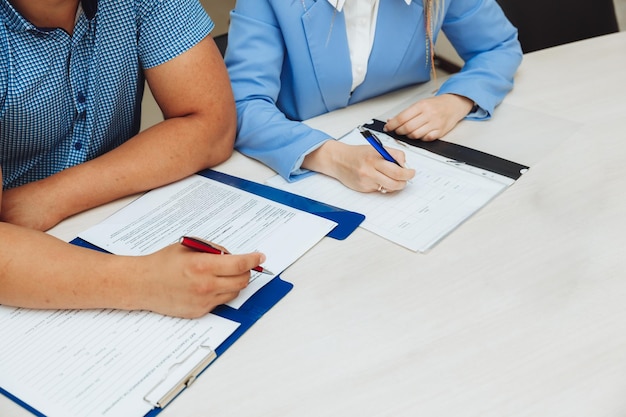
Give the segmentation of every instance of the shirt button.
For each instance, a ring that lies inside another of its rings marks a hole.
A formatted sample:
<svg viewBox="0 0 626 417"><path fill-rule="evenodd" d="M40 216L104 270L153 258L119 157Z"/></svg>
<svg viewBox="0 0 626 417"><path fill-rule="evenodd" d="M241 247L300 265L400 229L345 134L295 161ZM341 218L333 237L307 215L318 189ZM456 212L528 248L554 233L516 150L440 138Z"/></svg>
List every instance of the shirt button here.
<svg viewBox="0 0 626 417"><path fill-rule="evenodd" d="M86 99L85 98L84 94L82 92L78 92L77 96L78 102L82 104L83 103L84 103Z"/></svg>
<svg viewBox="0 0 626 417"><path fill-rule="evenodd" d="M80 150L82 149L82 144L79 140L78 142L75 142L74 145L75 150L79 151Z"/></svg>

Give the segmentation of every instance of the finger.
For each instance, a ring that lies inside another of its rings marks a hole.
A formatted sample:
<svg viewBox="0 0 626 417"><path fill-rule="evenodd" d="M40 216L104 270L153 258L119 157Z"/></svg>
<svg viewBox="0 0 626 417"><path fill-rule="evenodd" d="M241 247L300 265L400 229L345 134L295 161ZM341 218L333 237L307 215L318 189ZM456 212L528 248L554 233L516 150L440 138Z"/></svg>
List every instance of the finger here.
<svg viewBox="0 0 626 417"><path fill-rule="evenodd" d="M372 192L379 192L383 194L391 193L395 192L400 191L406 187L406 182L398 182L384 178L380 178L380 182Z"/></svg>
<svg viewBox="0 0 626 417"><path fill-rule="evenodd" d="M409 133L409 137L426 141L432 141L441 138L444 132L441 123L436 121L429 121L415 131Z"/></svg>
<svg viewBox="0 0 626 417"><path fill-rule="evenodd" d="M386 164L378 166L376 177L373 178L375 182L375 189L371 191L381 191L381 187L390 192L397 191L404 189L410 179L414 177L415 173L414 169L401 168L394 164Z"/></svg>
<svg viewBox="0 0 626 417"><path fill-rule="evenodd" d="M396 129L396 133L409 137L411 139L420 139L429 132L429 120L422 113L421 115L410 120L400 126Z"/></svg>
<svg viewBox="0 0 626 417"><path fill-rule="evenodd" d="M234 294L235 297L239 292L247 287L250 281L251 274L249 270L248 272L235 276L219 277L213 282L214 288L213 294L217 296L222 296L230 294Z"/></svg>
<svg viewBox="0 0 626 417"><path fill-rule="evenodd" d="M436 129L430 131L422 136L421 139L422 140L426 142L428 142L436 140L442 137L441 130Z"/></svg>
<svg viewBox="0 0 626 417"><path fill-rule="evenodd" d="M406 157L404 152L398 149L392 148L387 148L388 151L401 166L406 168Z"/></svg>
<svg viewBox="0 0 626 417"><path fill-rule="evenodd" d="M412 139L420 139L423 134L428 132L424 130L430 121L424 109L419 110L421 111L412 114L412 117L399 119L396 125L388 124L388 128L393 126L395 133L406 136Z"/></svg>
<svg viewBox="0 0 626 417"><path fill-rule="evenodd" d="M257 252L253 253L236 255L208 255L204 260L207 270L220 277L228 277L241 275L247 273L254 268L262 264L266 258L264 254Z"/></svg>
<svg viewBox="0 0 626 417"><path fill-rule="evenodd" d="M230 292L225 292L218 294L213 293L209 296L201 297L203 298L197 300L197 302L187 303L184 308L181 305L182 310L172 314L187 318L199 318L209 313L218 306L229 302L236 298L240 293L240 291L232 291ZM171 315L171 311L164 313Z"/></svg>
<svg viewBox="0 0 626 417"><path fill-rule="evenodd" d="M213 308L218 305L227 303L231 301L237 297L240 293L240 291L234 291L230 292L226 292L216 295L213 301L215 305Z"/></svg>
<svg viewBox="0 0 626 417"><path fill-rule="evenodd" d="M419 116L422 112L422 107L421 102L416 102L407 108L388 120L384 127L385 131L395 131L409 121Z"/></svg>
<svg viewBox="0 0 626 417"><path fill-rule="evenodd" d="M444 133L440 124L434 121L426 121L422 123L415 123L411 122L406 124L402 127L401 134L406 136L411 139L419 140L430 141L441 138Z"/></svg>
<svg viewBox="0 0 626 417"><path fill-rule="evenodd" d="M405 153L400 150L393 148L389 148L388 151L400 165L385 163L387 164L377 164L375 169L392 180L406 182L415 176L415 170L407 166Z"/></svg>

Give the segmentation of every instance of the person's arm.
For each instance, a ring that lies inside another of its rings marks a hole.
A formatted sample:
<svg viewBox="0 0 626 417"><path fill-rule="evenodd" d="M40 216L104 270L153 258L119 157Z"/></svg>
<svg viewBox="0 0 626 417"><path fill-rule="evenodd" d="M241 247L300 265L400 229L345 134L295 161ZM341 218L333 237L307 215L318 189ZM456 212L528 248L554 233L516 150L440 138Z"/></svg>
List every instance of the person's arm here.
<svg viewBox="0 0 626 417"><path fill-rule="evenodd" d="M513 87L514 75L522 60L522 50L517 38L517 30L507 19L496 1L484 1L480 0L464 1L453 0L447 3L442 29L465 63L461 71L453 75L439 88L436 96L416 103L387 121L386 129L416 139L432 140L442 137L464 119L489 119L495 108ZM475 106L479 110L474 113L469 111Z"/></svg>
<svg viewBox="0 0 626 417"><path fill-rule="evenodd" d="M227 73L221 56L212 39L208 37L191 49L163 64L145 71L147 81L158 104L164 115L164 121L138 134L119 147L93 160L65 170L43 180L5 191L1 218L7 222L46 231L63 219L82 211L125 196L157 187L185 177L202 169L216 165L227 159L232 154L236 127L236 116L233 97Z"/></svg>
<svg viewBox="0 0 626 417"><path fill-rule="evenodd" d="M141 309L181 317L200 317L218 305L232 300L249 283L250 269L264 262L264 255L257 253L242 255L219 256L195 252L176 243L150 255L133 257L112 255L68 244L40 231L0 221L0 304L19 307L52 309L113 308L132 310ZM167 119L160 125L137 136L121 148L105 156L31 186L0 192L2 215L9 209L18 209L22 220L44 215L54 200L59 204L65 199L71 199L76 211L131 193L162 184L220 161L230 155L234 133L234 111L223 62L209 39L180 58L149 71L148 79ZM221 123L209 123L208 113ZM199 96L202 87L208 99Z"/></svg>
<svg viewBox="0 0 626 417"><path fill-rule="evenodd" d="M281 109L278 104L281 91L295 91L311 100L320 100L314 69L306 53L309 47L300 23L302 8L300 4L280 5L280 10L275 10L269 1L240 0L232 14L229 32L229 47L225 57L233 87L238 113L238 134L236 146L239 151L266 164L286 179L291 181L303 176L309 171L316 171L334 177L349 187L362 192L377 191L381 185L388 191L401 190L415 173L412 169L404 169L386 161L369 145L352 146L339 143L324 132L311 128L299 120L298 110L284 103ZM404 161L404 155L399 151L391 151L398 160ZM282 70L287 67L294 75L283 77ZM328 28L325 22L319 29L327 32ZM334 47L331 41L327 48ZM333 18L329 14L328 23Z"/></svg>
<svg viewBox="0 0 626 417"><path fill-rule="evenodd" d="M221 256L199 253L176 244L148 256L117 256L71 245L42 232L0 222L0 304L5 305L32 308L58 309L115 308L129 310L147 310L178 317L199 317L209 312L215 307L236 297L240 290L247 286L250 276L250 269L264 262L265 258L261 253Z"/></svg>
<svg viewBox="0 0 626 417"><path fill-rule="evenodd" d="M291 64L286 63L287 56L286 49L303 42L301 31L294 27L281 28L271 2L264 0L238 1L231 15L225 59L231 81L237 107L238 125L236 149L245 155L261 161L289 181L294 180L302 174L297 166L306 152L329 140L334 140L327 134L301 123L302 117L296 109L285 109L290 105L284 104L280 109L278 103L281 89L290 89L296 83L295 79L281 81L283 67ZM292 59L298 67L298 73L314 75L310 64L305 57L301 59ZM291 4L276 13L287 13L296 8ZM286 19L299 19L295 14ZM301 94L308 95L307 89L301 90ZM286 36L292 36L288 46ZM302 44L302 48L306 51L306 46Z"/></svg>

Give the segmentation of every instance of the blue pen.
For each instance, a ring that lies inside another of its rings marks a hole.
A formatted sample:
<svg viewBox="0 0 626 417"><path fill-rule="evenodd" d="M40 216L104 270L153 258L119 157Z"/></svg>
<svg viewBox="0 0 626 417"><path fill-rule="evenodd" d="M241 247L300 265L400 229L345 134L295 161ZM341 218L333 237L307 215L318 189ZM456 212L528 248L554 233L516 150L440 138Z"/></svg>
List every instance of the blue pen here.
<svg viewBox="0 0 626 417"><path fill-rule="evenodd" d="M360 126L359 129L360 132L364 137L376 150L384 159L390 162L394 163L399 166L402 167L400 163L391 156L383 146L379 138L370 131Z"/></svg>

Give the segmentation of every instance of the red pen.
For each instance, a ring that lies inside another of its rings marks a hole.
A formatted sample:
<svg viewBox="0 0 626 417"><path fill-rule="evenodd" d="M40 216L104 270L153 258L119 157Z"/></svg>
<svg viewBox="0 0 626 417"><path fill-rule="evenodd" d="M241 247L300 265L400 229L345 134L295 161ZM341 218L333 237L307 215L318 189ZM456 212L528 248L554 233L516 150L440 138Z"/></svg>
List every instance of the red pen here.
<svg viewBox="0 0 626 417"><path fill-rule="evenodd" d="M208 242L199 238L186 236L184 236L180 239L180 243L184 246L190 248L199 252L222 255L230 253L225 252L220 249L215 247ZM266 269L260 266L256 266L258 267L251 268L255 271L271 275L275 275L273 273Z"/></svg>

